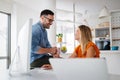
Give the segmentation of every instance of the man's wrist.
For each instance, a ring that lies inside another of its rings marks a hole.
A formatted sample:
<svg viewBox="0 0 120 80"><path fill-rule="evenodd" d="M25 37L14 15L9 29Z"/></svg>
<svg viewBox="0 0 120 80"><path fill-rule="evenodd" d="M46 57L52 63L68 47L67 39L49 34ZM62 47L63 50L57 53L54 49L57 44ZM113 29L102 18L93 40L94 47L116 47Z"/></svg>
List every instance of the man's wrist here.
<svg viewBox="0 0 120 80"><path fill-rule="evenodd" d="M55 54L52 52L52 48L50 48L49 51L50 54L53 55Z"/></svg>
<svg viewBox="0 0 120 80"><path fill-rule="evenodd" d="M55 47L53 47L49 49L50 54L53 55L57 54L57 48Z"/></svg>
<svg viewBox="0 0 120 80"><path fill-rule="evenodd" d="M55 55L57 53L53 53L51 52L52 55Z"/></svg>

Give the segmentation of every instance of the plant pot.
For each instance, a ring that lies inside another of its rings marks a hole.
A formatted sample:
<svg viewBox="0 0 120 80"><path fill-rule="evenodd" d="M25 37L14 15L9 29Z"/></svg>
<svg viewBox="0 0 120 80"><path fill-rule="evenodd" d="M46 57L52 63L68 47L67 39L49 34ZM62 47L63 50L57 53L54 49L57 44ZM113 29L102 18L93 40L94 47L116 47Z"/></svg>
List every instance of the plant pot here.
<svg viewBox="0 0 120 80"><path fill-rule="evenodd" d="M62 38L60 36L58 39L58 42L62 42Z"/></svg>

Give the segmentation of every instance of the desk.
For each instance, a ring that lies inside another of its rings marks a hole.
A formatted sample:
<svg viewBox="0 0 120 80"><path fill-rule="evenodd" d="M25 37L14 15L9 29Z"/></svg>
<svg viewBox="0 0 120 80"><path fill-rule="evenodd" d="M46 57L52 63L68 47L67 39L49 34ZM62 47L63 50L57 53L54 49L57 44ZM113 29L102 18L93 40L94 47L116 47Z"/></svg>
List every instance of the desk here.
<svg viewBox="0 0 120 80"><path fill-rule="evenodd" d="M35 69L32 70L26 74L22 75L24 74L18 75L14 75L10 76L8 70L4 71L0 71L0 80L57 80L57 79L54 73L52 72L54 71L49 70ZM17 74L18 74L18 73L17 72Z"/></svg>
<svg viewBox="0 0 120 80"><path fill-rule="evenodd" d="M51 71L47 70L36 69L32 70L28 73L28 75L14 76L9 76L8 71L3 71L5 72L1 71L3 72L0 71L0 80L57 80L57 78L53 72L54 71L49 70ZM110 74L110 80L120 80L120 75L114 75Z"/></svg>

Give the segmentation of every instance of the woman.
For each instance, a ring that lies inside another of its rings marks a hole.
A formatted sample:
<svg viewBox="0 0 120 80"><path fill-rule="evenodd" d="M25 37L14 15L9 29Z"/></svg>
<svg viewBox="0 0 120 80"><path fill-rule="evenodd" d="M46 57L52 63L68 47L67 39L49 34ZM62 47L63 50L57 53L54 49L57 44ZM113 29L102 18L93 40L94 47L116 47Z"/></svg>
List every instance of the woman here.
<svg viewBox="0 0 120 80"><path fill-rule="evenodd" d="M70 57L71 58L99 58L99 53L100 53L98 48L97 47L92 41L92 37L91 30L88 26L84 25L80 25L77 29L75 33L75 40L76 40L80 43L75 49L73 53Z"/></svg>

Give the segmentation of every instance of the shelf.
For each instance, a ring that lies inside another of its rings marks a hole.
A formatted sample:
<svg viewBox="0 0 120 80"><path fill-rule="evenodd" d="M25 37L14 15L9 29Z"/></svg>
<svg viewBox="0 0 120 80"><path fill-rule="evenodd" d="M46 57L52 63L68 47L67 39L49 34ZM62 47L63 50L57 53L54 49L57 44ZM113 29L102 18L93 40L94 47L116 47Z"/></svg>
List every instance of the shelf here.
<svg viewBox="0 0 120 80"><path fill-rule="evenodd" d="M112 29L120 29L120 25L119 27L112 27Z"/></svg>
<svg viewBox="0 0 120 80"><path fill-rule="evenodd" d="M98 40L98 39L94 41L110 41L110 39L100 39Z"/></svg>
<svg viewBox="0 0 120 80"><path fill-rule="evenodd" d="M101 28L95 28L95 37L101 40L102 39L109 39L110 37L109 38L110 34L110 30L109 27L103 27Z"/></svg>
<svg viewBox="0 0 120 80"><path fill-rule="evenodd" d="M109 39L109 37L94 37L97 39Z"/></svg>
<svg viewBox="0 0 120 80"><path fill-rule="evenodd" d="M111 39L114 41L119 41L120 39Z"/></svg>
<svg viewBox="0 0 120 80"><path fill-rule="evenodd" d="M98 30L99 29L109 29L111 27L98 27L94 28Z"/></svg>
<svg viewBox="0 0 120 80"><path fill-rule="evenodd" d="M108 37L95 37L97 38L93 38L97 41L107 41L111 39Z"/></svg>

